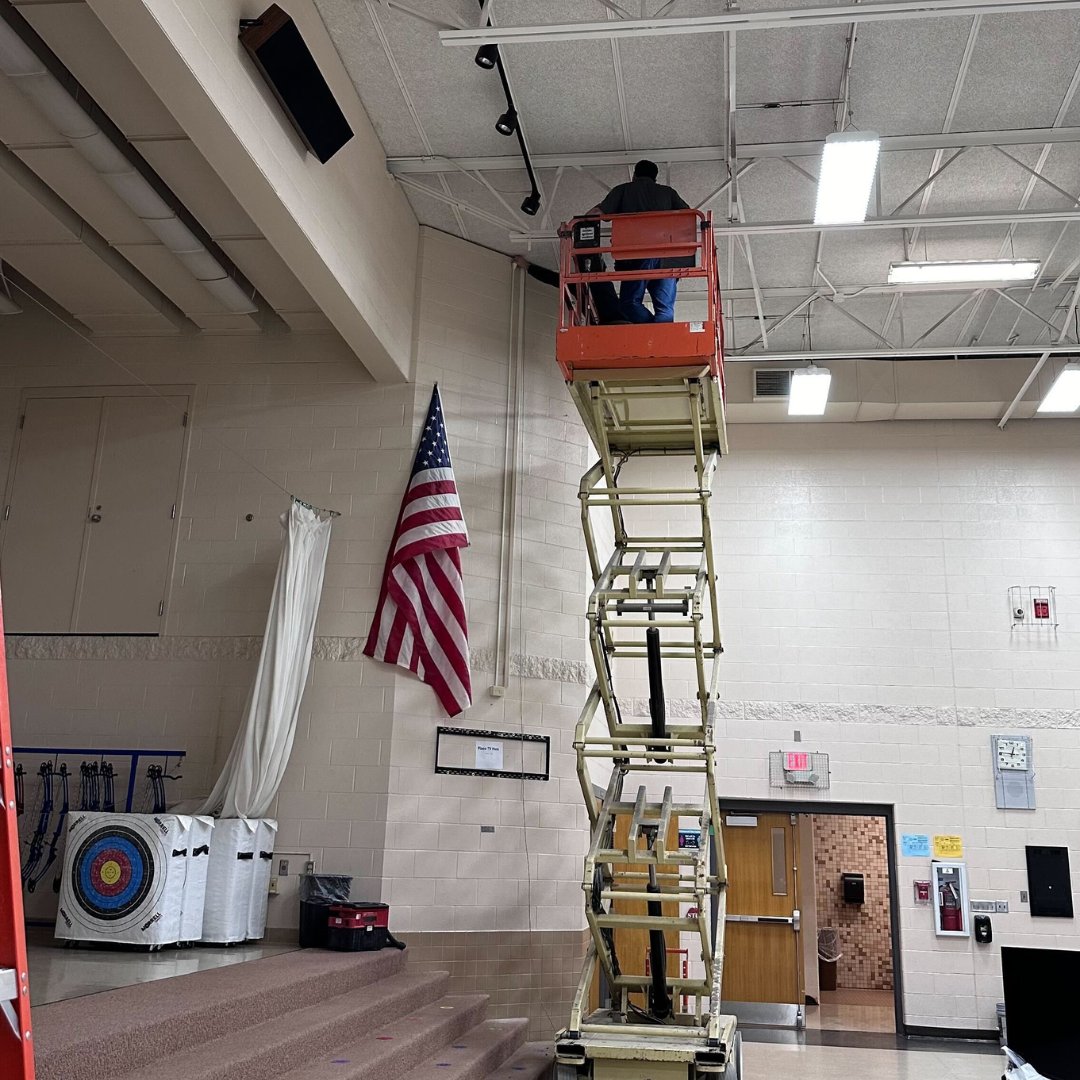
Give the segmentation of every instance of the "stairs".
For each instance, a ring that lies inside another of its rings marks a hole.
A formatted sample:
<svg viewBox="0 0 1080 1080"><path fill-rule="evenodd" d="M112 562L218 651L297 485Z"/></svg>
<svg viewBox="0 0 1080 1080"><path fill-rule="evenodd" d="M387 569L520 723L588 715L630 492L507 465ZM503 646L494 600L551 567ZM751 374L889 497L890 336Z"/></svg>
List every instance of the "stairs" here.
<svg viewBox="0 0 1080 1080"><path fill-rule="evenodd" d="M38 1080L246 1080L549 1080L552 1055L547 1044L524 1044L526 1020L486 1018L487 997L481 994L448 995L446 972L409 972L405 954L390 949L364 955L304 950L42 1006L33 1010Z"/></svg>

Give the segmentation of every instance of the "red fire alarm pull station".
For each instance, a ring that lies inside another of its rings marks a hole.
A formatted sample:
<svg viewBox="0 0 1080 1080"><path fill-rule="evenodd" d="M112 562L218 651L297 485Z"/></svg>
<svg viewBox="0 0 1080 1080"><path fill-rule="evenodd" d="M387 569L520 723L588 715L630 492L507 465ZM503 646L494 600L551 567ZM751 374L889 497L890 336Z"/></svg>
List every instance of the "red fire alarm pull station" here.
<svg viewBox="0 0 1080 1080"><path fill-rule="evenodd" d="M1037 620L1050 620L1050 602L1048 598L1033 598L1034 618Z"/></svg>
<svg viewBox="0 0 1080 1080"><path fill-rule="evenodd" d="M931 882L916 880L914 883L914 900L916 904L929 904L931 899Z"/></svg>

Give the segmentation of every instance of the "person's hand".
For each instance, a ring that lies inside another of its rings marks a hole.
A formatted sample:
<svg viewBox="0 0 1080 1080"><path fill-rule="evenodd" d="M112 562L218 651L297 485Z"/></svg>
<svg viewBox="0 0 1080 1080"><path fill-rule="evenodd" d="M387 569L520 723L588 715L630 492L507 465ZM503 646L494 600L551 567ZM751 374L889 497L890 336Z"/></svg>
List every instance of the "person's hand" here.
<svg viewBox="0 0 1080 1080"><path fill-rule="evenodd" d="M529 262L524 256L518 255L513 255L512 260L513 264L520 269L527 270L531 264Z"/></svg>

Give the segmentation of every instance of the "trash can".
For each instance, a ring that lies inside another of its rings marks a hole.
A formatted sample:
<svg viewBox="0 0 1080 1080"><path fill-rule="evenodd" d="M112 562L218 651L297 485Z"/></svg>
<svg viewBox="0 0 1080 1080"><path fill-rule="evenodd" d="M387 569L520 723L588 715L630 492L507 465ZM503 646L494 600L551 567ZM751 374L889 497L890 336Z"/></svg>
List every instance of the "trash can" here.
<svg viewBox="0 0 1080 1080"><path fill-rule="evenodd" d="M328 918L331 905L348 901L351 888L352 877L348 875L313 874L302 875L299 885L300 912L299 923L299 944L301 948L326 948L328 939Z"/></svg>
<svg viewBox="0 0 1080 1080"><path fill-rule="evenodd" d="M839 934L837 928L827 927L820 927L818 934L819 990L824 991L833 991L837 989L837 978L838 962L842 955L839 946Z"/></svg>

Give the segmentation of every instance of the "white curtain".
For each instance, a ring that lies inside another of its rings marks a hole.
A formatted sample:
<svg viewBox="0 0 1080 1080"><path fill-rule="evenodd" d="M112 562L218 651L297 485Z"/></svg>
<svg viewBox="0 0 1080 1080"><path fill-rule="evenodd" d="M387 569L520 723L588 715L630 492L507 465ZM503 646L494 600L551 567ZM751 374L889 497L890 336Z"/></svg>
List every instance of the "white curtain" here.
<svg viewBox="0 0 1080 1080"><path fill-rule="evenodd" d="M321 596L332 519L321 520L319 513L295 501L288 514L281 517L286 533L277 572L259 663L241 723L224 769L200 813L218 814L227 818L264 816L278 791L292 748L301 699L310 667L315 621Z"/></svg>

